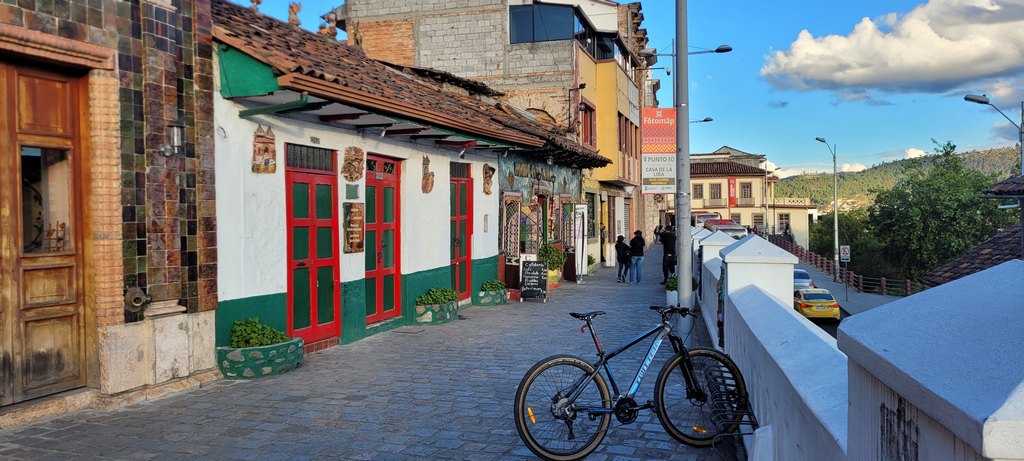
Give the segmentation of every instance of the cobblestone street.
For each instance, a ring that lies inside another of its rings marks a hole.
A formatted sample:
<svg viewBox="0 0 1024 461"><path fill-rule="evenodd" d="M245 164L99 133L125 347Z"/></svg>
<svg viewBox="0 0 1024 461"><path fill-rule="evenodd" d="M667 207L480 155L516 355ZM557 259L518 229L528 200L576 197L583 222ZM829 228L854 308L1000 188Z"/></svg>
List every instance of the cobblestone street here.
<svg viewBox="0 0 1024 461"><path fill-rule="evenodd" d="M217 381L197 390L113 411L93 410L0 432L0 459L50 460L79 459L252 459L259 460L337 459L376 460L399 459L533 459L518 437L513 424L512 403L518 381L533 363L552 354L569 353L591 360L595 354L589 335L580 333L580 322L567 316L569 312L601 309L609 313L594 320L603 344L612 348L655 324L657 317L647 306L664 303L660 266L661 248L655 244L644 261L645 278L640 286L615 283L614 268L602 268L599 275L552 290L548 302L514 302L497 308L463 308L458 321L442 325L404 327L309 355L303 367L295 372L255 381ZM614 420L602 446L587 459L617 459L722 460L712 449L697 450L677 443L666 434L652 412L643 412L635 423L624 427ZM630 381L647 345L640 345L611 363L621 386ZM651 399L655 374L671 353L662 349L636 399L641 402Z"/></svg>

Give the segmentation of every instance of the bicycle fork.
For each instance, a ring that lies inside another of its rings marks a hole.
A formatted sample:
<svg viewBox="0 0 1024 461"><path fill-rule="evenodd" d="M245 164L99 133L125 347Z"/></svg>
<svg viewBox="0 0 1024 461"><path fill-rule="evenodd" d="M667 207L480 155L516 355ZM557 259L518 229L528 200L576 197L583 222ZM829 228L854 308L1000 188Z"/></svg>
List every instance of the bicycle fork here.
<svg viewBox="0 0 1024 461"><path fill-rule="evenodd" d="M693 376L693 365L688 351L683 343L682 339L672 333L669 338L675 352L683 357L681 370L680 370L686 386L686 398L692 400L703 402L707 401L707 396L704 390L699 388L694 381Z"/></svg>

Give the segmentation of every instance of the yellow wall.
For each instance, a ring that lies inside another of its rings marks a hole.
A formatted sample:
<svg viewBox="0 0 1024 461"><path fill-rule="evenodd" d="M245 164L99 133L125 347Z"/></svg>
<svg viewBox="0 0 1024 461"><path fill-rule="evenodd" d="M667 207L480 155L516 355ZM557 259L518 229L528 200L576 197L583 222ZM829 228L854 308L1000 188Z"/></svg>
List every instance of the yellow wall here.
<svg viewBox="0 0 1024 461"><path fill-rule="evenodd" d="M597 83L599 91L595 102L597 119L597 146L601 155L612 160L610 164L602 168L595 170L595 177L600 180L614 180L619 178L619 164L620 160L618 146L618 115L617 74L618 66L615 61L606 61L597 63Z"/></svg>

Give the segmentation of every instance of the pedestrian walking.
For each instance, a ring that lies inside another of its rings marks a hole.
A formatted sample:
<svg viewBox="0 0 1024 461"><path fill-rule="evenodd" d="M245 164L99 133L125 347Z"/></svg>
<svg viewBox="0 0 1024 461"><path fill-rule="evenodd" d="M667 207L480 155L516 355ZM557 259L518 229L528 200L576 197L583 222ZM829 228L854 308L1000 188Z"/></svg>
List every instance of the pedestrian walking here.
<svg viewBox="0 0 1024 461"><path fill-rule="evenodd" d="M618 264L618 283L625 283L627 275L629 271L631 261L630 254L630 246L625 242L625 238L622 234L617 237L617 242L615 246L616 256Z"/></svg>
<svg viewBox="0 0 1024 461"><path fill-rule="evenodd" d="M642 267L644 251L646 244L641 230L636 230L633 237L629 243L630 251L629 283L633 283L635 278L635 283L639 286L642 275Z"/></svg>
<svg viewBox="0 0 1024 461"><path fill-rule="evenodd" d="M660 236L664 229L661 223L659 223L659 224L654 230L654 243L656 244L660 241Z"/></svg>
<svg viewBox="0 0 1024 461"><path fill-rule="evenodd" d="M663 246L663 262L662 260L663 278L662 285L666 284L668 276L675 273L676 261L676 237L672 228L668 228L662 232L661 239Z"/></svg>

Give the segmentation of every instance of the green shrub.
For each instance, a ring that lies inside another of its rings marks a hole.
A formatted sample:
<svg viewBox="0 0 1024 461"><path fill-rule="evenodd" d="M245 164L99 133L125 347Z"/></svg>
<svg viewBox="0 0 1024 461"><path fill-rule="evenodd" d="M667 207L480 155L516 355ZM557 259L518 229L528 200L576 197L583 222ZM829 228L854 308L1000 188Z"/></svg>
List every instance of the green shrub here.
<svg viewBox="0 0 1024 461"><path fill-rule="evenodd" d="M495 279L483 282L481 286L481 291L498 291L506 289L506 284L500 280Z"/></svg>
<svg viewBox="0 0 1024 461"><path fill-rule="evenodd" d="M548 270L560 270L564 265L567 259L564 252L563 252L553 245L549 243L544 243L539 250L538 260L546 263Z"/></svg>
<svg viewBox="0 0 1024 461"><path fill-rule="evenodd" d="M596 259L592 254L588 254L588 266L593 265L596 263Z"/></svg>
<svg viewBox="0 0 1024 461"><path fill-rule="evenodd" d="M668 277L666 281L665 286L666 291L678 291L678 277L673 275Z"/></svg>
<svg viewBox="0 0 1024 461"><path fill-rule="evenodd" d="M230 335L230 343L232 348L254 347L265 346L282 343L290 340L285 333L270 326L261 324L258 318L254 317L245 321L239 320L234 321Z"/></svg>
<svg viewBox="0 0 1024 461"><path fill-rule="evenodd" d="M445 288L430 288L427 292L420 295L415 299L415 304L420 306L427 305L432 305L443 304L458 300L458 294L453 289L444 287Z"/></svg>

